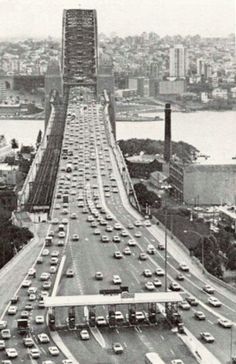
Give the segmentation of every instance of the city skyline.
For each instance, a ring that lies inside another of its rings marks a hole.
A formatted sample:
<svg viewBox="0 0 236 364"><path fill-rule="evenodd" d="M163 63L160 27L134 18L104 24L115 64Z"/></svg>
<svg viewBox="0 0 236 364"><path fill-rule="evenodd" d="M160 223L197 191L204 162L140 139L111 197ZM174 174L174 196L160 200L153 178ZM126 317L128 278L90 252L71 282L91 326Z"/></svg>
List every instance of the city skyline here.
<svg viewBox="0 0 236 364"><path fill-rule="evenodd" d="M116 33L121 36L140 34L143 32L155 32L161 36L170 35L193 35L198 34L202 36L217 37L224 37L235 32L236 21L235 0L227 0L227 5L221 0L147 0L149 1L140 0L138 8L135 0L82 0L79 2L76 0L51 0L49 3L44 0L0 0L1 9L0 20L0 39L31 37L41 38L49 36L56 38L61 37L62 27L61 19L63 9L74 8L80 8L96 9L98 16L98 32L107 34Z"/></svg>

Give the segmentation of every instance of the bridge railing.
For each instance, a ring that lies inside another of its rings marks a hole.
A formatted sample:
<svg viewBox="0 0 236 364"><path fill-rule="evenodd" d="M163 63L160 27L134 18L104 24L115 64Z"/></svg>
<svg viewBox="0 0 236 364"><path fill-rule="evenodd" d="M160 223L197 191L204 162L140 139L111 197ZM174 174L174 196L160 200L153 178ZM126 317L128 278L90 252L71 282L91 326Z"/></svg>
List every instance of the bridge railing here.
<svg viewBox="0 0 236 364"><path fill-rule="evenodd" d="M49 135L50 135L53 122L55 114L55 110L53 105L51 103L51 111L49 121L45 132L40 145L38 149L34 159L31 165L26 178L22 188L20 192L19 190L18 196L17 207L18 211L23 209L28 199L30 191L30 183L34 182L37 172L39 164L41 163L44 152L47 146L47 140Z"/></svg>

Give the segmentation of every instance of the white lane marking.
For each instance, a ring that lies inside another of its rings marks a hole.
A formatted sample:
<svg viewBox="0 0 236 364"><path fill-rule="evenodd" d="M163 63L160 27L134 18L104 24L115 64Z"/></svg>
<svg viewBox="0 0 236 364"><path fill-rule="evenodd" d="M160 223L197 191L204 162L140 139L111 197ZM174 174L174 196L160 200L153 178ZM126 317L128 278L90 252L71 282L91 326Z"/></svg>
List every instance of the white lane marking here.
<svg viewBox="0 0 236 364"><path fill-rule="evenodd" d="M163 335L160 335L161 338L164 342L164 338Z"/></svg>
<svg viewBox="0 0 236 364"><path fill-rule="evenodd" d="M211 324L213 325L214 323L210 320L208 319L207 321Z"/></svg>
<svg viewBox="0 0 236 364"><path fill-rule="evenodd" d="M125 341L123 344L126 349L127 347L127 345Z"/></svg>
<svg viewBox="0 0 236 364"><path fill-rule="evenodd" d="M170 349L170 352L174 355L175 355L175 351L174 353L173 349Z"/></svg>

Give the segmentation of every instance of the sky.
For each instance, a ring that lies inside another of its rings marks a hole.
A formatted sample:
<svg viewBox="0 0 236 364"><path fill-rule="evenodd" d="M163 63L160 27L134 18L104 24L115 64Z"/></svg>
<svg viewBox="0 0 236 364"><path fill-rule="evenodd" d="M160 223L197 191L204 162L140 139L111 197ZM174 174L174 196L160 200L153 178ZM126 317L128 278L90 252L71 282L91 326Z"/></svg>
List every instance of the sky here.
<svg viewBox="0 0 236 364"><path fill-rule="evenodd" d="M161 36L181 34L181 36L198 34L202 36L227 36L228 34L236 32L236 0L0 0L0 39L8 38L35 37L44 37L51 36L57 38L61 38L62 16L62 12L64 8L84 8L97 9L98 19L98 31L108 35L114 32L121 37L129 35L141 34L143 32L155 32Z"/></svg>

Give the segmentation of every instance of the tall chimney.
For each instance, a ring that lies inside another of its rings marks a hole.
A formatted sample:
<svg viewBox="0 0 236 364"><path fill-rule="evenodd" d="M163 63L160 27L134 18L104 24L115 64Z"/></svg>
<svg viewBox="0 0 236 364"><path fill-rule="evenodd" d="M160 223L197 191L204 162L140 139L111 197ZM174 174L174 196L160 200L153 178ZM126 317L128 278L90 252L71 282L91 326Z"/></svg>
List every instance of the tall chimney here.
<svg viewBox="0 0 236 364"><path fill-rule="evenodd" d="M171 117L171 107L170 103L166 103L165 106L165 132L164 151L164 158L165 162L169 163L171 156Z"/></svg>

